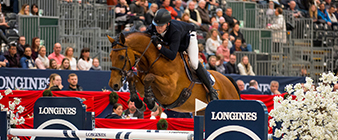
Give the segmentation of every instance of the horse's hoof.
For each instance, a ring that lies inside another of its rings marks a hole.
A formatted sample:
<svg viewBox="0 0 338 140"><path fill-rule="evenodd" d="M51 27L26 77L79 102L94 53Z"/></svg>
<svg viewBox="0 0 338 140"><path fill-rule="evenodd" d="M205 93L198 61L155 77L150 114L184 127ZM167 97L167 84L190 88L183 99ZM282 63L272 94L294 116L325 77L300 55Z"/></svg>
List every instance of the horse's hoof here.
<svg viewBox="0 0 338 140"><path fill-rule="evenodd" d="M157 111L157 110L159 106L156 104L152 107L154 108L150 108L148 107L150 111L154 112Z"/></svg>

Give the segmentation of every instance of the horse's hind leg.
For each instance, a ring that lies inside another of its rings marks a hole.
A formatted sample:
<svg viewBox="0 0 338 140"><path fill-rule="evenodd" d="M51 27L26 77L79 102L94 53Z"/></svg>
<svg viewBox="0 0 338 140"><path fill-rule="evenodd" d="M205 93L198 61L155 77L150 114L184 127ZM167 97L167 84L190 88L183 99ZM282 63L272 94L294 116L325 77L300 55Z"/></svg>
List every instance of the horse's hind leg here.
<svg viewBox="0 0 338 140"><path fill-rule="evenodd" d="M157 110L158 106L155 102L154 97L154 95L152 91L150 83L151 84L155 79L155 75L151 74L147 74L144 79L144 98L143 100L147 105L150 111L155 112Z"/></svg>

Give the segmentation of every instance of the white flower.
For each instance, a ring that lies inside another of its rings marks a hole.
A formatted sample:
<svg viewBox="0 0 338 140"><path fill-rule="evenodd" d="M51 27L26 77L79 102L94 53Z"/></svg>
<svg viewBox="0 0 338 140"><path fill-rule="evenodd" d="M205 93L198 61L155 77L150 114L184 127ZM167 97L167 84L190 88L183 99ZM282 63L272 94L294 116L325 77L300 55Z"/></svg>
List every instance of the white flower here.
<svg viewBox="0 0 338 140"><path fill-rule="evenodd" d="M13 111L15 110L15 108L16 104L13 102L9 101L9 109Z"/></svg>
<svg viewBox="0 0 338 140"><path fill-rule="evenodd" d="M285 87L285 88L288 93L294 93L297 97L294 101L291 96L285 99L278 97L274 97L274 102L281 103L272 110L271 110L269 114L272 118L269 122L271 126L276 126L276 122L282 122L281 127L276 129L274 136L278 137L282 137L282 140L292 140L297 138L307 140L322 140L327 139L334 140L338 139L338 96L338 92L332 92L333 88L331 85L337 83L338 79L333 73L329 72L330 73L322 73L320 79L321 83L318 83L317 87L313 87L313 80L307 76L306 81L303 87L299 84L296 84L293 88L291 84ZM303 92L306 90L306 93Z"/></svg>
<svg viewBox="0 0 338 140"><path fill-rule="evenodd" d="M18 98L15 97L13 102L17 105L19 105L21 101L21 100L22 99Z"/></svg>
<svg viewBox="0 0 338 140"><path fill-rule="evenodd" d="M19 125L26 123L25 122L25 120L21 115L20 119L17 120Z"/></svg>
<svg viewBox="0 0 338 140"><path fill-rule="evenodd" d="M292 84L290 84L285 87L286 91L290 94L294 91L292 87Z"/></svg>
<svg viewBox="0 0 338 140"><path fill-rule="evenodd" d="M7 95L13 92L12 91L9 87L8 89L4 91L5 95Z"/></svg>
<svg viewBox="0 0 338 140"><path fill-rule="evenodd" d="M3 96L0 92L0 101L3 97Z"/></svg>
<svg viewBox="0 0 338 140"><path fill-rule="evenodd" d="M24 111L25 107L24 107L20 105L20 106L17 107L18 113L22 113Z"/></svg>

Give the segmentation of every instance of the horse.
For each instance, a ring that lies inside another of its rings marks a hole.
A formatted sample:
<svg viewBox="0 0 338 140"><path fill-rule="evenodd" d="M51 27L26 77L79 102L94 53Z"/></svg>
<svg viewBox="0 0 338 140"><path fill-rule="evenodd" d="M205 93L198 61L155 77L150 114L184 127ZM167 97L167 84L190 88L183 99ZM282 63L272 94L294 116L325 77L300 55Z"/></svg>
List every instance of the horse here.
<svg viewBox="0 0 338 140"><path fill-rule="evenodd" d="M142 98L144 96L144 102L151 111L156 111L156 106L155 101L164 108L179 112L195 112L195 100L196 98L206 103L210 102L207 96L207 90L202 84L191 81L186 73L183 59L181 58L179 53L177 53L177 57L173 60L163 57L157 49L152 43L150 35L139 32L134 32L125 36L121 33L118 39L114 39L109 36L107 36L112 45L112 50L110 53L111 64L112 64L109 86L115 90L119 90L123 84L123 79L129 79L128 81L131 94L131 98L135 101L139 102L138 96L135 96L136 93L135 88ZM239 91L237 85L231 77L227 77L218 72L210 70L209 72L215 79L214 87L218 92L219 99L234 100L240 99ZM132 68L134 65L137 69L137 75L133 75ZM135 106L138 108L144 108L144 106L139 105L135 102Z"/></svg>

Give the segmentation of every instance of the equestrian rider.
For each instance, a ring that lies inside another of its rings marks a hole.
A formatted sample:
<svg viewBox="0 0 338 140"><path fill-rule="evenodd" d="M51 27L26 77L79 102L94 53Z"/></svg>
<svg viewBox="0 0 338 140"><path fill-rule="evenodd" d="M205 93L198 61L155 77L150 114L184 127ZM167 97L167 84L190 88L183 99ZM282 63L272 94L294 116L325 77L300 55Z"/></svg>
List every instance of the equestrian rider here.
<svg viewBox="0 0 338 140"><path fill-rule="evenodd" d="M161 9L156 12L153 20L151 25L147 29L146 33L153 35L151 38L154 44L160 52L166 57L172 60L174 60L177 55L177 52L181 52L186 51L190 59L190 63L191 67L195 70L199 78L208 89L210 94L211 100L218 100L218 94L216 90L212 86L209 80L207 72L199 61L198 58L198 45L196 33L195 29L193 25L181 21L171 20L171 16L169 12L165 9ZM169 46L169 50L168 48L162 46L163 42Z"/></svg>

